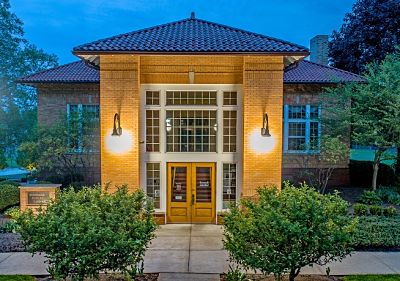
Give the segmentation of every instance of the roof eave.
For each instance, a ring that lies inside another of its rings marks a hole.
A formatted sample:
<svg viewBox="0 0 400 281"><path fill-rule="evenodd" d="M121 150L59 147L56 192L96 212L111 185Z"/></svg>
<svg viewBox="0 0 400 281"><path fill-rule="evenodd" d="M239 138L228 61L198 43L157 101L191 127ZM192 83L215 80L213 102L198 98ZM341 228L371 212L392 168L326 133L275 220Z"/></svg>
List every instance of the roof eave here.
<svg viewBox="0 0 400 281"><path fill-rule="evenodd" d="M277 52L279 51L273 52L176 52L172 51L164 52L160 52L138 51L72 51L73 54L79 57L85 55L101 55L108 54L106 55L115 54L120 54L143 55L275 55L292 56L296 55L297 56L307 56L310 54L308 51L290 52Z"/></svg>

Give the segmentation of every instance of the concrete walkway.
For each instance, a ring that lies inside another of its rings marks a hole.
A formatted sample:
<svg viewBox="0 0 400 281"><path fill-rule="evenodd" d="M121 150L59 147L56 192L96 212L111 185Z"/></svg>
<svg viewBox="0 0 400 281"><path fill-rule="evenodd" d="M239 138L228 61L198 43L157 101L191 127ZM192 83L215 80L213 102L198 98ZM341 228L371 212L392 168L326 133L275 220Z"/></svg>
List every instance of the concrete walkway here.
<svg viewBox="0 0 400 281"><path fill-rule="evenodd" d="M227 252L223 250L222 239L222 230L220 226L212 225L165 225L158 230L157 234L145 256L145 273L161 273L159 280L218 280L218 274L225 272L229 269L228 256ZM341 263L333 263L329 265L331 269L331 275L364 274L385 274L400 273L400 252L355 252ZM36 255L32 258L29 253L0 253L0 274L18 274L47 275L45 259L42 255ZM326 274L325 267L315 266L302 269L301 274ZM178 276L177 273L183 274Z"/></svg>

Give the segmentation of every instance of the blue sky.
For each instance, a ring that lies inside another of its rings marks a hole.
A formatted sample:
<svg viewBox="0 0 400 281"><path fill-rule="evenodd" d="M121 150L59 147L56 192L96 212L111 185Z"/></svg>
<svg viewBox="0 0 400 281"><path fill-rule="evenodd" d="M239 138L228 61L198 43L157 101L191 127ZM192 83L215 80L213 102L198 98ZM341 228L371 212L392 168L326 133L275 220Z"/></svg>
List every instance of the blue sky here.
<svg viewBox="0 0 400 281"><path fill-rule="evenodd" d="M175 1L159 0L11 0L12 10L23 20L26 38L47 52L56 54L59 58L61 64L77 60L71 53L72 47L99 39L135 30L189 17L192 10L196 13L196 17L275 37L309 47L309 39L318 34L330 34L335 29L339 28L346 12L350 12L355 0L343 0L339 1L325 0L266 0L262 1L242 0L212 0L179 0Z"/></svg>

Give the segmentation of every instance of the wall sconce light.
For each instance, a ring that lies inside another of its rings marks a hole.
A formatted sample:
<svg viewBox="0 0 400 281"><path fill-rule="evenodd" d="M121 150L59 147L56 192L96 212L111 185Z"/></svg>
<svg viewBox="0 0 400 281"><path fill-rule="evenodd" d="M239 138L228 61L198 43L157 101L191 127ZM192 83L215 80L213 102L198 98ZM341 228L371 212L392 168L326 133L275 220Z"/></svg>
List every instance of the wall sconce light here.
<svg viewBox="0 0 400 281"><path fill-rule="evenodd" d="M121 136L122 134L122 129L120 125L120 116L117 112L114 116L114 120L112 136Z"/></svg>
<svg viewBox="0 0 400 281"><path fill-rule="evenodd" d="M266 137L271 137L271 134L269 132L269 128L268 115L269 114L265 113L263 119L263 127L261 129L261 136Z"/></svg>
<svg viewBox="0 0 400 281"><path fill-rule="evenodd" d="M214 131L217 132L218 130L218 125L216 122L213 127Z"/></svg>
<svg viewBox="0 0 400 281"><path fill-rule="evenodd" d="M172 128L171 120L172 119L168 118L166 120L166 131L169 132L173 129Z"/></svg>

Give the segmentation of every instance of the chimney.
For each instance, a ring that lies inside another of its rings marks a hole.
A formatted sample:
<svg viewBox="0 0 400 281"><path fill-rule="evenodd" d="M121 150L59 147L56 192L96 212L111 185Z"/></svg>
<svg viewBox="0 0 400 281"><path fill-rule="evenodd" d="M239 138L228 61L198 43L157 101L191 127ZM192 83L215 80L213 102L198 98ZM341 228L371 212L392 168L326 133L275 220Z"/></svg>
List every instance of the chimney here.
<svg viewBox="0 0 400 281"><path fill-rule="evenodd" d="M310 61L313 62L324 65L328 65L328 35L317 35L311 39L310 42Z"/></svg>

